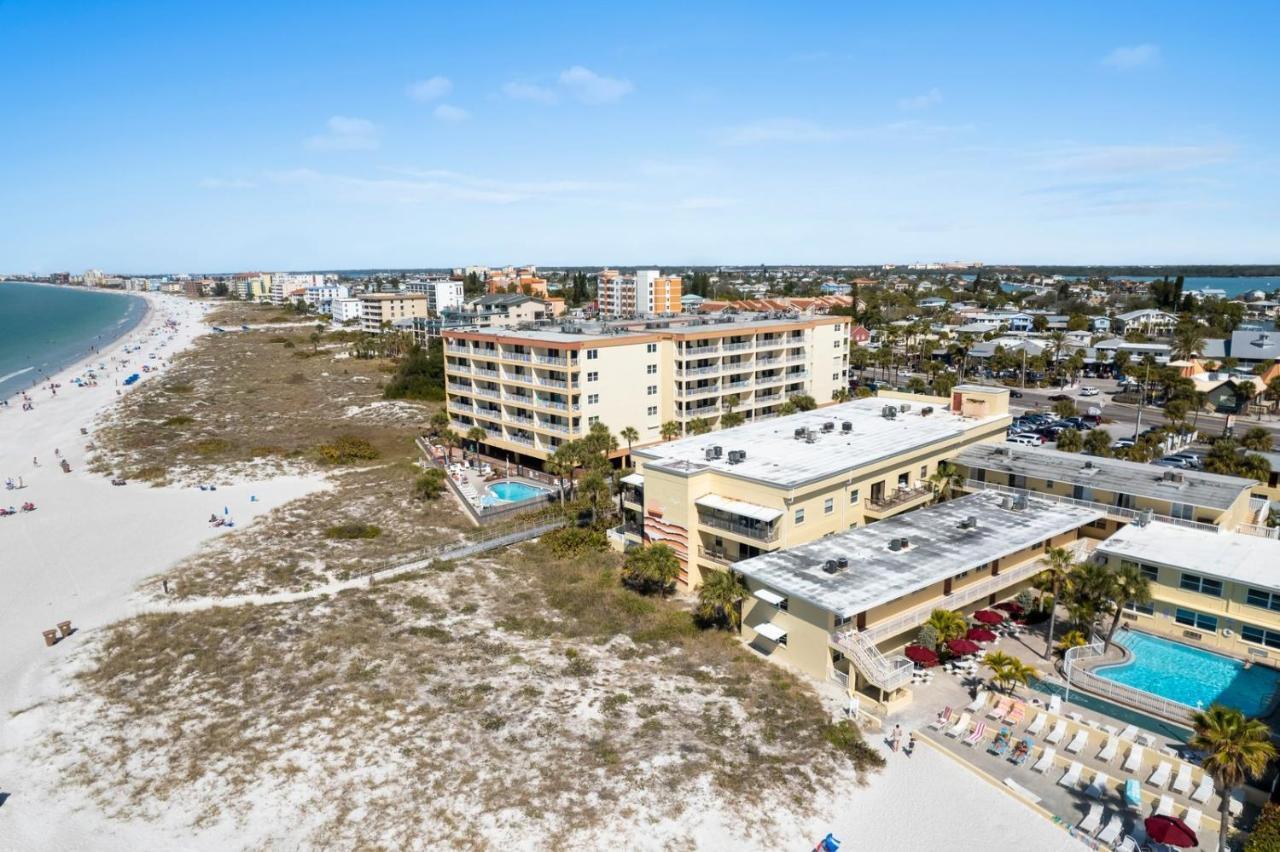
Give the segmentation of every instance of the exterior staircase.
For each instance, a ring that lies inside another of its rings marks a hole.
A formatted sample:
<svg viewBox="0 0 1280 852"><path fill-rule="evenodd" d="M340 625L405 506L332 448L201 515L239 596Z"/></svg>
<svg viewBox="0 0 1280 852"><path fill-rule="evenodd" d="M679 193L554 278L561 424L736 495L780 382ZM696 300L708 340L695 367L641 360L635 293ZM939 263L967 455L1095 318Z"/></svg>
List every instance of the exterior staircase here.
<svg viewBox="0 0 1280 852"><path fill-rule="evenodd" d="M896 655L885 657L871 640L857 630L848 630L834 635L830 643L847 656L868 681L882 690L891 691L901 688L910 682L914 665L906 656Z"/></svg>

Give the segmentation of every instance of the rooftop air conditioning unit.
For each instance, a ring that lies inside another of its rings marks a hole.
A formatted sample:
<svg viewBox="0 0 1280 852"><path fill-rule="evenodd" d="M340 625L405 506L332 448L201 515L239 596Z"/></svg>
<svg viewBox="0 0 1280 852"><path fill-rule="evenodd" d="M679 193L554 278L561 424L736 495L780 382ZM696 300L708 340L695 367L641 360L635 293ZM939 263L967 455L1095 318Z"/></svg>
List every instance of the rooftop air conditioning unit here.
<svg viewBox="0 0 1280 852"><path fill-rule="evenodd" d="M910 403L901 403L898 407L901 413L908 413L911 409Z"/></svg>
<svg viewBox="0 0 1280 852"><path fill-rule="evenodd" d="M808 443L815 443L817 439L817 433L811 429L807 429L806 432L805 441Z"/></svg>
<svg viewBox="0 0 1280 852"><path fill-rule="evenodd" d="M882 408L882 416L886 419L892 419L896 418L897 410L893 405L887 405Z"/></svg>
<svg viewBox="0 0 1280 852"><path fill-rule="evenodd" d="M1028 497L1024 494L1020 494L1014 498L1013 505L1013 509L1020 511L1028 509Z"/></svg>
<svg viewBox="0 0 1280 852"><path fill-rule="evenodd" d="M722 446L718 445L713 445L710 449L713 454L713 458L718 459L722 457L723 451Z"/></svg>
<svg viewBox="0 0 1280 852"><path fill-rule="evenodd" d="M707 447L704 452L705 460L710 461L714 460L716 458L715 447Z"/></svg>
<svg viewBox="0 0 1280 852"><path fill-rule="evenodd" d="M835 423L830 421L823 423L821 428L823 432L829 432L834 431L835 427Z"/></svg>
<svg viewBox="0 0 1280 852"><path fill-rule="evenodd" d="M1086 460L1083 466L1085 470L1089 470L1093 468L1094 464L1091 460Z"/></svg>
<svg viewBox="0 0 1280 852"><path fill-rule="evenodd" d="M823 570L825 573L833 575L839 571L839 566L836 560L832 559L833 560L826 560L823 566Z"/></svg>
<svg viewBox="0 0 1280 852"><path fill-rule="evenodd" d="M848 433L852 431L853 425L850 421L843 421L841 427L843 432Z"/></svg>
<svg viewBox="0 0 1280 852"><path fill-rule="evenodd" d="M1184 479L1183 475L1180 471L1168 470L1163 473L1163 480L1170 483L1181 483Z"/></svg>
<svg viewBox="0 0 1280 852"><path fill-rule="evenodd" d="M1145 526L1149 525L1153 517L1153 510L1149 508L1148 509L1144 509L1139 513L1138 526Z"/></svg>
<svg viewBox="0 0 1280 852"><path fill-rule="evenodd" d="M926 417L932 414L934 410L934 406L925 406L921 408L920 414L922 417Z"/></svg>
<svg viewBox="0 0 1280 852"><path fill-rule="evenodd" d="M838 567L842 569L847 568L849 563L847 557L838 557L837 559Z"/></svg>
<svg viewBox="0 0 1280 852"><path fill-rule="evenodd" d="M888 546L889 550L896 552L900 550L899 538L894 538L889 541Z"/></svg>
<svg viewBox="0 0 1280 852"><path fill-rule="evenodd" d="M794 430L794 438L797 440L804 440L807 436L808 430L804 427L799 427Z"/></svg>
<svg viewBox="0 0 1280 852"><path fill-rule="evenodd" d="M1001 498L1000 505L1002 509L1008 510L1012 508L1012 501L1010 497L1006 495Z"/></svg>

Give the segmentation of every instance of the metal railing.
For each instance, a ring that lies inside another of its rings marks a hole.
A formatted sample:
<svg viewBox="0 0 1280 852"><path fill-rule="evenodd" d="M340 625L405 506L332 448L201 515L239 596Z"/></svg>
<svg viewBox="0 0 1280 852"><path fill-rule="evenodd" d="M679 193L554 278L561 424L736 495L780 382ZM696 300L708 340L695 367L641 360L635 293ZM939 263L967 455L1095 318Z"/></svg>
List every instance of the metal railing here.
<svg viewBox="0 0 1280 852"><path fill-rule="evenodd" d="M830 643L843 652L871 683L885 690L895 690L905 685L910 681L915 665L907 658L900 655L885 657L868 637L856 630L847 630L830 636Z"/></svg>
<svg viewBox="0 0 1280 852"><path fill-rule="evenodd" d="M675 374L679 376L706 375L720 372L722 366L716 365L708 366L676 369Z"/></svg>
<svg viewBox="0 0 1280 852"><path fill-rule="evenodd" d="M682 351L677 353L678 357L685 359L694 359L719 353L720 349L718 345L710 345L698 347L687 347Z"/></svg>
<svg viewBox="0 0 1280 852"><path fill-rule="evenodd" d="M867 508L877 511L881 511L893 508L923 496L934 493L931 485L924 484L913 487L900 487L891 495L879 499L871 498L866 500Z"/></svg>
<svg viewBox="0 0 1280 852"><path fill-rule="evenodd" d="M723 351L740 351L753 348L755 344L751 341L740 342L724 343L722 346Z"/></svg>
<svg viewBox="0 0 1280 852"><path fill-rule="evenodd" d="M722 517L700 510L697 516L700 524L764 542L773 542L778 538L779 530L776 525L752 526L727 518Z"/></svg>
<svg viewBox="0 0 1280 852"><path fill-rule="evenodd" d="M499 357L508 360L528 362L532 361L532 357L529 353L513 352L504 352Z"/></svg>
<svg viewBox="0 0 1280 852"><path fill-rule="evenodd" d="M698 550L700 557L724 566L731 566L736 560L730 558L725 552L711 549L700 546Z"/></svg>
<svg viewBox="0 0 1280 852"><path fill-rule="evenodd" d="M544 386L560 388L567 388L569 384L565 381L547 378L536 378L534 383Z"/></svg>
<svg viewBox="0 0 1280 852"><path fill-rule="evenodd" d="M1064 655L1063 670L1067 684L1066 700L1070 701L1070 690L1073 685L1080 686L1088 691L1136 708L1148 711L1185 724L1190 722L1191 715L1196 709L1173 700L1103 678L1079 663L1103 656L1103 642L1096 642L1068 649Z"/></svg>
<svg viewBox="0 0 1280 852"><path fill-rule="evenodd" d="M1136 521L1144 516L1146 510L1139 510L1093 501L1089 501L1025 489L1020 489L967 478L963 487L969 490L987 490L1017 496L1024 496L1101 511L1112 516L1124 518L1129 521ZM1218 533L1223 531L1219 526L1154 513L1149 517L1153 520L1206 532Z"/></svg>
<svg viewBox="0 0 1280 852"><path fill-rule="evenodd" d="M1264 525L1252 524L1240 524L1237 531L1243 534L1260 537L1274 539L1280 539L1280 527L1269 527Z"/></svg>
<svg viewBox="0 0 1280 852"><path fill-rule="evenodd" d="M545 364L567 366L569 362L567 358L555 356L546 356L538 355L534 357L535 362L539 364Z"/></svg>
<svg viewBox="0 0 1280 852"><path fill-rule="evenodd" d="M692 388L686 388L678 392L678 395L689 397L704 396L710 394L717 394L721 391L719 385L709 385L705 386Z"/></svg>

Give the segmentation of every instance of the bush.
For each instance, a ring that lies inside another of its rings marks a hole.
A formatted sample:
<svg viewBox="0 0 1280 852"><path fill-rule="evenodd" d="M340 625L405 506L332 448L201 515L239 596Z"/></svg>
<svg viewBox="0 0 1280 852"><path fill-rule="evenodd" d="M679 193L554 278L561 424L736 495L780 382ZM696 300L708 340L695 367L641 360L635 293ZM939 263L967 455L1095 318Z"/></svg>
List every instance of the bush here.
<svg viewBox="0 0 1280 852"><path fill-rule="evenodd" d="M331 444L320 445L317 450L320 460L328 464L347 464L357 461L372 460L378 458L379 454L378 450L366 440L352 436L347 435L336 438Z"/></svg>
<svg viewBox="0 0 1280 852"><path fill-rule="evenodd" d="M417 477L413 486L413 496L420 500L434 500L444 491L446 484L445 474L441 469L432 468Z"/></svg>
<svg viewBox="0 0 1280 852"><path fill-rule="evenodd" d="M1244 848L1244 852L1280 852L1280 805L1269 803L1264 806L1261 814L1255 823L1254 827Z"/></svg>
<svg viewBox="0 0 1280 852"><path fill-rule="evenodd" d="M556 558L570 558L595 552L602 552L608 548L608 538L602 530L586 527L567 526L542 535L542 542Z"/></svg>
<svg viewBox="0 0 1280 852"><path fill-rule="evenodd" d="M177 426L186 425L194 422L194 418L187 415L176 415L165 419L161 424L165 426Z"/></svg>
<svg viewBox="0 0 1280 852"><path fill-rule="evenodd" d="M883 756L866 742L859 728L848 720L842 720L825 728L824 735L828 742L838 751L846 756L859 771L884 767L885 763Z"/></svg>
<svg viewBox="0 0 1280 852"><path fill-rule="evenodd" d="M349 540L370 539L378 537L381 533L381 529L375 525L358 522L351 522L327 528L325 532L325 537L331 539Z"/></svg>
<svg viewBox="0 0 1280 852"><path fill-rule="evenodd" d="M414 347L399 365L393 378L385 387L384 398L391 399L444 400L444 365L443 350L440 341L436 340L426 349Z"/></svg>

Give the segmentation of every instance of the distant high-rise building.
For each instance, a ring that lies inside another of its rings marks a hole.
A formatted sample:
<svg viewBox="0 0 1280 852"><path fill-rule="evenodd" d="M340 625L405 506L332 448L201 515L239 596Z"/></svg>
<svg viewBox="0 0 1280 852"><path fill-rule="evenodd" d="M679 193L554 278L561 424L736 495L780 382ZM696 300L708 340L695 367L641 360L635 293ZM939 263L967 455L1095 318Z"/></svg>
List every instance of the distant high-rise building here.
<svg viewBox="0 0 1280 852"><path fill-rule="evenodd" d="M620 275L616 270L604 269L597 275L597 299L600 312L605 316L626 317L665 313L678 313L681 309L682 279L678 276L662 276L658 270L638 270L634 276Z"/></svg>

